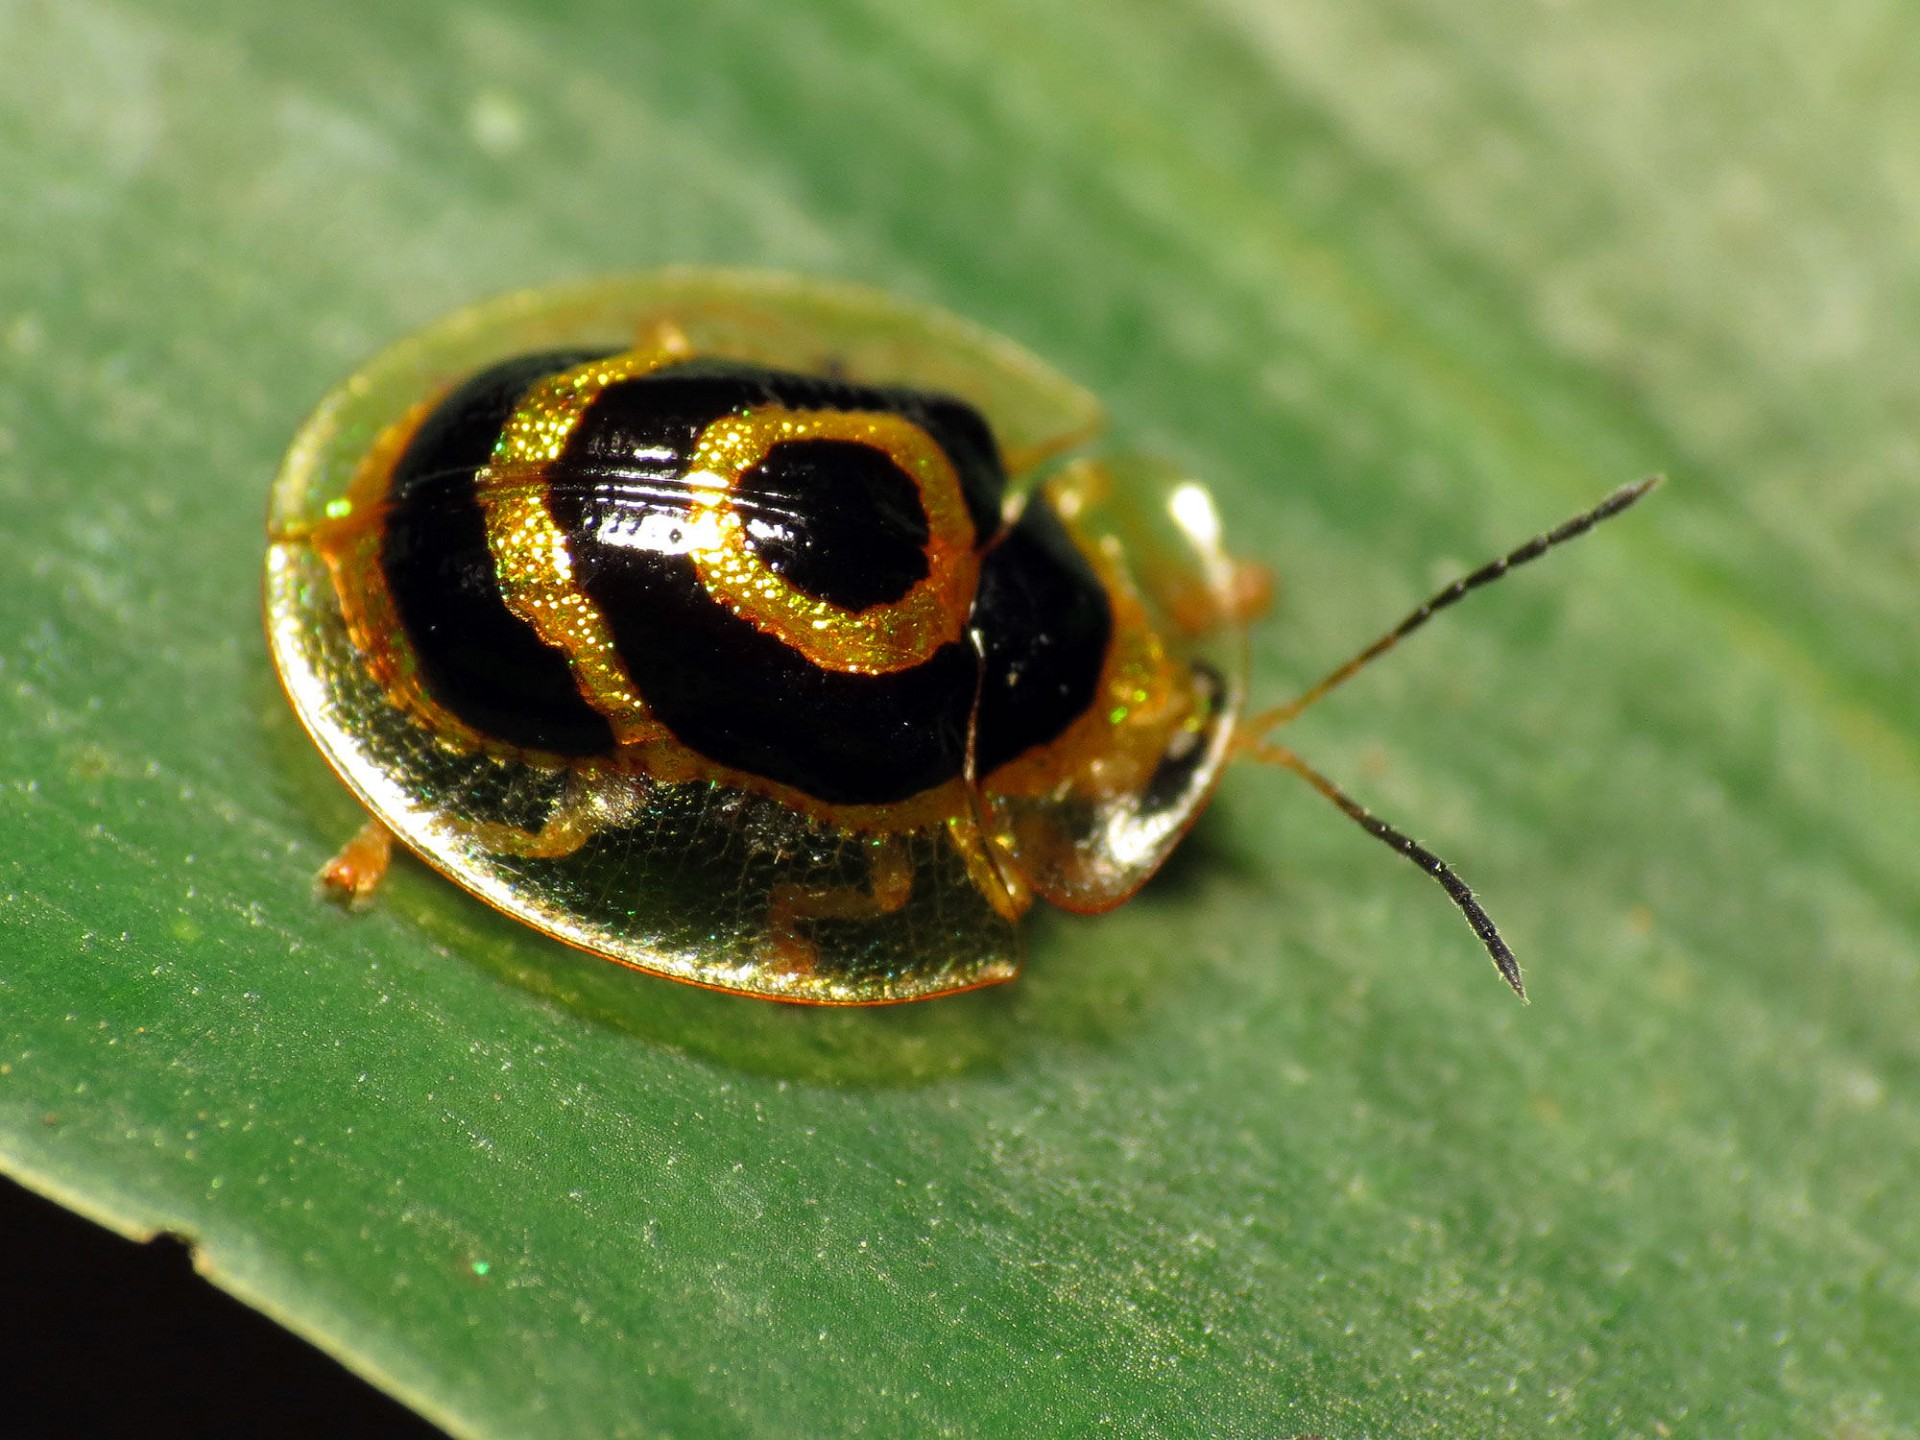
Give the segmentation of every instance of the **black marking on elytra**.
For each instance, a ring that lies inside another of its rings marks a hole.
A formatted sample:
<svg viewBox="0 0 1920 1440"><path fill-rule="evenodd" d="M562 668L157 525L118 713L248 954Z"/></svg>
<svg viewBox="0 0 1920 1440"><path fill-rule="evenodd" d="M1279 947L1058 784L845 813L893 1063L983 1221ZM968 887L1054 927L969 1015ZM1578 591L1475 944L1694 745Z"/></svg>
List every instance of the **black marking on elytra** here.
<svg viewBox="0 0 1920 1440"><path fill-rule="evenodd" d="M985 558L971 624L981 638L985 667L975 740L977 772L983 776L1036 746L1053 741L1094 702L1112 633L1112 610L1099 579L1050 505L1037 498L1003 539Z"/></svg>
<svg viewBox="0 0 1920 1440"><path fill-rule="evenodd" d="M751 543L772 570L810 596L855 612L897 601L929 574L927 516L914 480L883 451L855 440L805 440L776 443L762 462L742 476L732 498Z"/></svg>
<svg viewBox="0 0 1920 1440"><path fill-rule="evenodd" d="M393 469L379 560L389 593L418 663L426 692L443 708L483 734L523 747L566 755L602 754L613 747L608 721L582 699L566 656L542 643L532 628L510 611L502 599L474 482L519 401L539 380L599 357L604 352L552 352L515 358L490 367L453 390L422 422Z"/></svg>
<svg viewBox="0 0 1920 1440"><path fill-rule="evenodd" d="M891 804L961 775L979 665L971 646L956 640L909 670L874 675L828 670L735 614L706 591L686 550L690 492L684 478L698 437L715 419L765 406L889 412L923 425L952 459L981 536L997 527L1004 476L986 423L958 400L702 360L612 384L591 405L548 475L549 509L568 540L579 585L605 615L625 669L652 712L686 746L716 762L790 786L822 801L846 804ZM804 466L782 457L745 485L748 512L789 525L796 540L782 555L779 536L755 537L783 562L794 584L846 607L896 598L925 570L926 518L910 479L876 450L808 442L793 447L811 460L853 459L855 472L802 486ZM869 573L861 568L862 539L874 542ZM891 476L867 468L867 454L882 460Z"/></svg>
<svg viewBox="0 0 1920 1440"><path fill-rule="evenodd" d="M667 449L684 458L705 426L722 416L775 405L787 408L879 412L899 415L926 431L952 462L981 545L999 533L1006 477L999 447L983 416L958 398L904 387L865 386L834 378L797 374L730 361L692 359L609 385L592 404L568 443L566 460L586 470L598 465L617 472L637 462L644 473L661 473L660 450Z"/></svg>

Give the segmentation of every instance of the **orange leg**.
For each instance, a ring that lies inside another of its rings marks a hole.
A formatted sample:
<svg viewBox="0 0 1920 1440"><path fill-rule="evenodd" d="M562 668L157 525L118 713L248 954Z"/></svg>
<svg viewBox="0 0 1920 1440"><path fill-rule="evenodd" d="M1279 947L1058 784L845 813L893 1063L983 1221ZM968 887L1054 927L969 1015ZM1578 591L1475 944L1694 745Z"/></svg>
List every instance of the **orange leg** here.
<svg viewBox="0 0 1920 1440"><path fill-rule="evenodd" d="M1169 586L1162 598L1172 621L1182 633L1195 636L1207 635L1228 626L1243 626L1264 616L1270 610L1279 584L1273 571L1262 564L1234 559L1223 586L1217 587L1190 582Z"/></svg>
<svg viewBox="0 0 1920 1440"><path fill-rule="evenodd" d="M465 833L490 853L529 859L562 859L577 852L601 827L585 809L563 801L537 831L528 831L515 826L493 822L474 822L465 826Z"/></svg>
<svg viewBox="0 0 1920 1440"><path fill-rule="evenodd" d="M566 788L536 832L497 822L467 822L462 831L490 853L530 859L562 859L573 854L604 829L630 821L642 798L641 784L625 774L576 770Z"/></svg>
<svg viewBox="0 0 1920 1440"><path fill-rule="evenodd" d="M1278 580L1273 570L1256 562L1232 560L1233 570L1220 610L1225 620L1240 624L1246 624L1265 616L1271 608L1278 589Z"/></svg>
<svg viewBox="0 0 1920 1440"><path fill-rule="evenodd" d="M694 352L692 342L679 324L663 315L646 320L637 328L635 349L658 351L675 358L690 358Z"/></svg>
<svg viewBox="0 0 1920 1440"><path fill-rule="evenodd" d="M771 891L768 921L768 948L782 967L796 974L806 974L816 966L819 950L802 928L808 921L874 918L896 913L907 905L912 890L913 874L910 855L896 836L879 840L870 851L870 888L830 887L781 884Z"/></svg>
<svg viewBox="0 0 1920 1440"><path fill-rule="evenodd" d="M1033 892L1013 866L996 857L994 845L975 821L967 818L948 821L949 839L965 865L970 880L998 915L1010 922L1018 921L1033 904Z"/></svg>
<svg viewBox="0 0 1920 1440"><path fill-rule="evenodd" d="M370 819L322 869L317 878L317 888L354 910L365 908L387 872L391 860L393 835L379 820Z"/></svg>

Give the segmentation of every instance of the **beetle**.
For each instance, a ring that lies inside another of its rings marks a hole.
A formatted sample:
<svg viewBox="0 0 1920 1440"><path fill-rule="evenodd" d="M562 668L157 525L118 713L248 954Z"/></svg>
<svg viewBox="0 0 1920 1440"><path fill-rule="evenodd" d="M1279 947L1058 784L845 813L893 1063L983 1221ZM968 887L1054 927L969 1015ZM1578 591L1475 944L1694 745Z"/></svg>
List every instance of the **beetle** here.
<svg viewBox="0 0 1920 1440"><path fill-rule="evenodd" d="M518 294L459 313L386 350L327 398L297 436L271 491L265 609L274 664L302 724L372 818L321 873L326 890L361 904L381 879L395 838L476 896L553 937L618 963L708 987L789 1001L858 1005L925 998L1011 979L1020 964L1018 921L1036 899L1088 914L1121 904L1163 864L1236 756L1285 766L1441 883L1523 999L1518 963L1453 870L1270 736L1447 605L1636 502L1656 481L1645 479L1447 588L1287 706L1244 714L1245 630L1267 591L1262 572L1229 557L1210 492L1175 466L1087 451L1102 417L1094 398L1019 347L949 314L858 287L763 273L679 269Z"/></svg>

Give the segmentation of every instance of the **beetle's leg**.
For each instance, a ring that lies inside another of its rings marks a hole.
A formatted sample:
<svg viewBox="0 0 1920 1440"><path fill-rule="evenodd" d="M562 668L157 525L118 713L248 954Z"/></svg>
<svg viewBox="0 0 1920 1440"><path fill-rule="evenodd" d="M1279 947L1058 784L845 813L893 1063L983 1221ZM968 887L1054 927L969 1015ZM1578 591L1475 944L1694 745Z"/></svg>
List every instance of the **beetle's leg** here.
<svg viewBox="0 0 1920 1440"><path fill-rule="evenodd" d="M690 358L694 352L693 344L682 327L674 320L664 315L650 318L637 327L634 349L644 351L658 351L675 358Z"/></svg>
<svg viewBox="0 0 1920 1440"><path fill-rule="evenodd" d="M1034 898L1031 888L1012 866L1001 864L979 823L971 816L950 819L947 828L948 837L964 863L970 881L1000 917L1010 922L1018 921L1031 907Z"/></svg>
<svg viewBox="0 0 1920 1440"><path fill-rule="evenodd" d="M492 853L532 859L561 859L573 854L603 830L629 820L640 803L642 782L617 771L576 771L570 774L565 788L536 832L500 822L467 822L461 832Z"/></svg>
<svg viewBox="0 0 1920 1440"><path fill-rule="evenodd" d="M1227 574L1206 584L1185 580L1162 586L1158 597L1176 627L1187 636L1204 636L1230 626L1244 626L1263 617L1270 609L1279 584L1273 571L1267 566L1226 556Z"/></svg>
<svg viewBox="0 0 1920 1440"><path fill-rule="evenodd" d="M355 911L365 908L387 872L391 860L393 833L379 820L370 818L322 869L316 878L316 887Z"/></svg>
<svg viewBox="0 0 1920 1440"><path fill-rule="evenodd" d="M787 971L805 975L818 962L818 948L803 928L809 922L821 920L857 920L895 914L906 906L912 894L913 868L909 851L899 836L886 836L873 841L869 853L869 887L777 884L769 895L768 942L772 955Z"/></svg>

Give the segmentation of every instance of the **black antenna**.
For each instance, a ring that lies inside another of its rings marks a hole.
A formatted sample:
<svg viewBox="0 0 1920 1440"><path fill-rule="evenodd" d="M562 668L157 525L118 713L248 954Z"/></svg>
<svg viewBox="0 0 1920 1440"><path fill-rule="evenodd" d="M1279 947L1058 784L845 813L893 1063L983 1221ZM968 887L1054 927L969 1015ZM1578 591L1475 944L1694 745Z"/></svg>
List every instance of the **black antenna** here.
<svg viewBox="0 0 1920 1440"><path fill-rule="evenodd" d="M1262 740L1246 753L1252 758L1292 770L1373 836L1411 860L1442 885L1481 940L1504 979L1524 1003L1527 999L1517 961L1467 884L1445 862L1410 837L1376 817L1291 750Z"/></svg>
<svg viewBox="0 0 1920 1440"><path fill-rule="evenodd" d="M1400 623L1289 702L1250 718L1238 747L1241 754L1292 770L1373 836L1415 863L1439 883L1466 917L1505 980L1522 1000L1526 999L1516 959L1467 885L1448 865L1405 834L1376 817L1290 750L1268 740L1266 735L1297 717L1468 593L1490 583L1628 509L1664 479L1656 474L1620 488L1593 507L1448 585L1410 613Z"/></svg>

